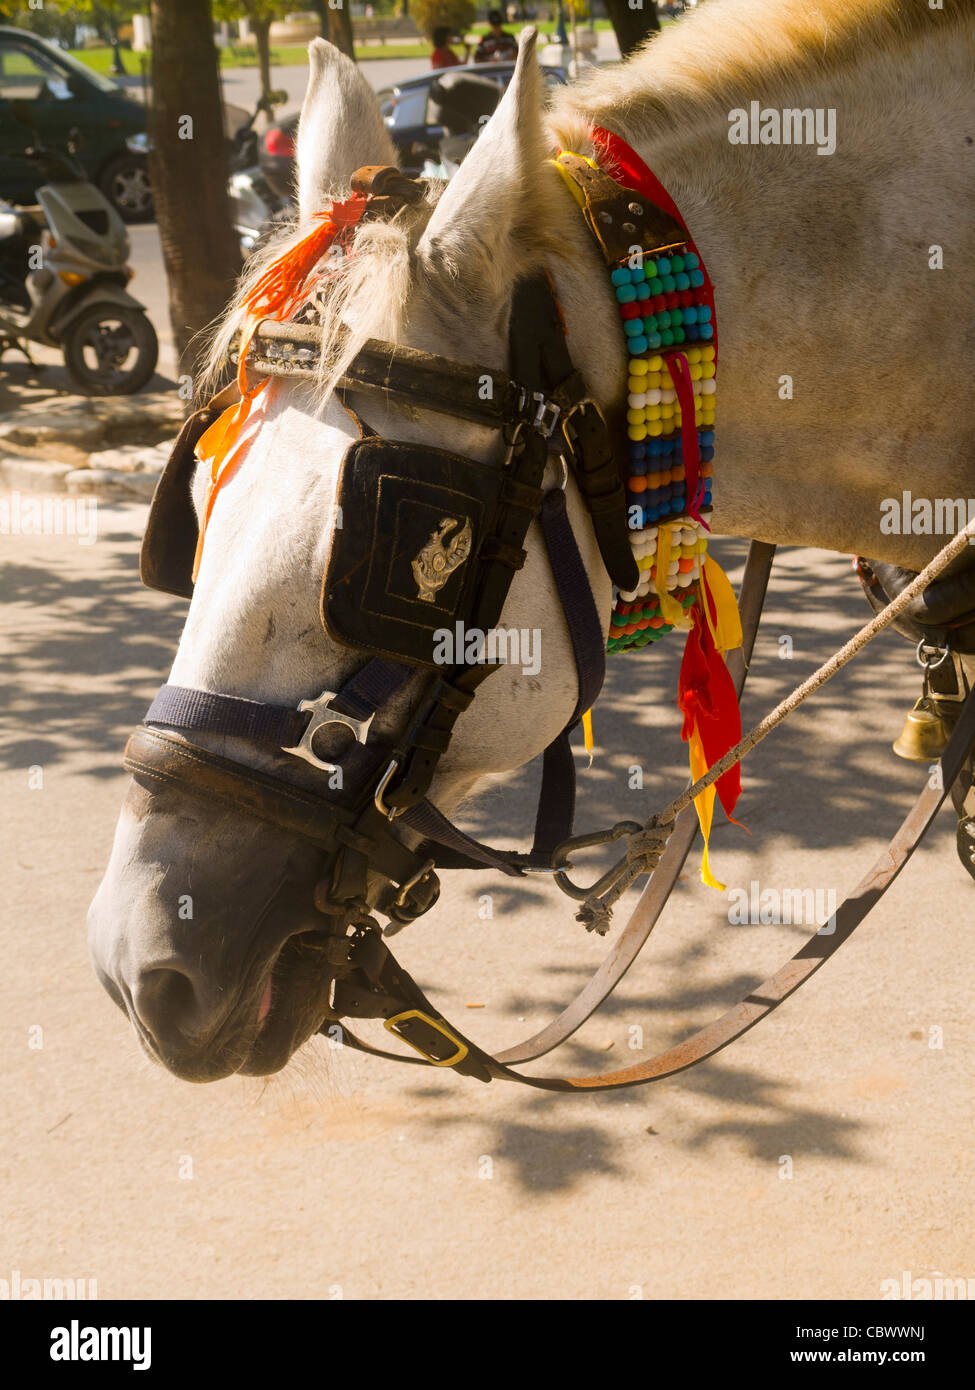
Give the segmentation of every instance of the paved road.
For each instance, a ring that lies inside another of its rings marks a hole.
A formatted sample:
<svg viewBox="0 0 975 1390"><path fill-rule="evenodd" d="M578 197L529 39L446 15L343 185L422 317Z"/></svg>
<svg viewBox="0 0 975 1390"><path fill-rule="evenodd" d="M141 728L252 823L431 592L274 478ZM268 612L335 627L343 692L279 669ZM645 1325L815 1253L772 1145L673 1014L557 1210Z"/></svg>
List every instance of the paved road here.
<svg viewBox="0 0 975 1390"><path fill-rule="evenodd" d="M6 964L0 1054L4 1197L0 1267L30 1275L96 1277L101 1298L120 1297L461 1298L878 1298L882 1281L903 1273L975 1276L969 1173L975 1100L975 1032L971 1001L973 885L954 858L949 814L853 942L772 1018L711 1064L639 1093L560 1097L412 1071L313 1044L278 1078L187 1087L148 1063L87 966L83 917L106 860L125 781L118 764L124 740L169 666L183 606L137 587L136 552L143 508L104 506L98 544L4 537L0 554L0 639L12 655L0 804L5 891L0 937ZM740 816L751 831L717 828L714 864L731 886L850 888L893 828L924 770L896 761L888 749L917 687L909 648L887 636L748 760ZM442 904L397 939L408 968L485 1043L502 1046L537 1025L570 996L605 949L574 924L568 904L543 884L447 873ZM725 899L701 886L690 869L645 954L614 999L558 1061L573 1072L629 1063L722 1011L796 948L803 928L729 924ZM684 781L674 697L679 641L611 662L607 690L594 716L599 752L591 771L581 762L580 826L649 811ZM866 617L846 558L795 550L784 554L754 664L745 714L755 718ZM504 779L466 814L470 830L508 845L531 824L533 776ZM646 768L645 791L628 790L631 766ZM779 660L781 635L793 637L794 659ZM478 917L481 894L492 893L492 919ZM742 547L722 547L730 567Z"/></svg>

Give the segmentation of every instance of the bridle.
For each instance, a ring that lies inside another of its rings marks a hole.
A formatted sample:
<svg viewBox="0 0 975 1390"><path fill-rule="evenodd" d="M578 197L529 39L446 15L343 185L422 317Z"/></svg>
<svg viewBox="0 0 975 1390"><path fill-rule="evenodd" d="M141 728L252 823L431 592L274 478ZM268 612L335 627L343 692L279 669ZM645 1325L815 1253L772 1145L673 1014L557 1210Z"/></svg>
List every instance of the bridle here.
<svg viewBox="0 0 975 1390"><path fill-rule="evenodd" d="M497 429L503 458L491 467L443 450L381 439L363 423L342 461L337 502L357 523L337 532L322 584L322 620L331 638L364 654L366 660L344 684L290 708L199 690L163 686L126 749L125 767L148 788L176 787L274 825L321 848L329 866L313 895L323 927L309 938L328 963L331 980L322 1032L340 1025L346 1044L394 1060L446 1067L487 1082L496 1077L550 1090L613 1089L670 1076L728 1044L783 1000L845 940L873 903L877 873L841 907L832 934L815 933L793 961L728 1015L656 1058L605 1076L569 1078L526 1076L511 1066L545 1054L572 1034L617 984L650 934L696 835L693 812L651 829L629 820L595 834L573 837L574 765L568 738L603 685L605 650L602 626L565 507L564 479L571 472L589 512L604 565L619 590L636 589L615 434L572 363L554 290L543 273L515 285L510 319L507 373L387 343L371 343L350 363L338 394L373 394ZM525 1043L493 1057L447 1020L392 955L387 938L431 908L440 894L436 869L486 867L514 876L548 871L571 897L612 901L618 885L652 871L653 877L607 961L560 1018ZM426 797L457 721L496 666L479 661L440 667L431 659L430 633L457 618L482 633L497 626L533 520L539 522L573 647L579 695L567 726L546 750L533 845L527 854L498 850L479 843L452 824ZM186 421L157 492L145 534L141 570L146 585L189 597L196 522L189 494L196 444L231 398L225 393ZM626 208L626 239L649 250L681 241L681 227L633 189L606 188L586 170L580 180L590 222L602 246L619 204ZM299 757L342 783L326 797L188 742L170 729L241 737ZM318 346L315 325L267 321L253 337L247 364L260 374L311 376ZM775 547L753 542L741 598L744 642L729 662L740 694L759 621ZM352 181L383 217L416 200L415 185L394 170L369 168ZM581 890L568 876L574 851L612 841L626 841L623 870ZM425 684L416 712L392 741L376 738L371 722L419 671ZM420 1055L415 1058L370 1047L349 1031L345 1019L376 1018ZM928 790L908 819L913 841L881 869L891 882L944 797ZM945 757L945 786L949 788L975 732L975 705L969 701ZM343 756L325 762L313 749L318 729L338 722L355 736ZM564 463L563 487L542 488L553 451ZM421 838L412 849L395 832L402 825ZM486 401L477 388L487 375L494 389ZM390 919L384 933L375 914Z"/></svg>

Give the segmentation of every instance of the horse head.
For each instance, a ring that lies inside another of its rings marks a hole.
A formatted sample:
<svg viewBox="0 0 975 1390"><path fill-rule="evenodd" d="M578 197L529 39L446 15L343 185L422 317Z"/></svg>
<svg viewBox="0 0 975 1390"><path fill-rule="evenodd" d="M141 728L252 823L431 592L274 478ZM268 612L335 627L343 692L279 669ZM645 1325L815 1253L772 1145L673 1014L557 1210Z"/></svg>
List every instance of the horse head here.
<svg viewBox="0 0 975 1390"><path fill-rule="evenodd" d="M531 34L523 40L514 79L455 181L383 222L361 223L319 302L322 346L317 379L272 381L255 399L234 450L233 465L213 502L189 612L170 678L170 685L293 708L324 690L338 691L368 655L332 640L322 625L320 588L336 544L366 523L337 504L340 461L365 424L381 437L416 446L441 446L497 470L505 450L499 429L353 391L341 404L332 388L362 344L375 338L482 365L487 377L508 367L508 323L518 277L545 264L556 225L565 227L557 246L596 268L596 255L572 221L558 175L545 167L542 80ZM238 1071L257 1075L278 1069L321 1023L327 974L321 953L309 947L324 924L314 896L330 869L322 848L223 799L137 776L122 809L110 863L89 914L90 950L102 983L128 1015L145 1049L182 1078L207 1081ZM498 665L458 724L428 794L439 810L448 814L484 775L517 769L545 748L570 720L579 692L572 644L537 524L532 523L498 626L537 634L542 660ZM394 156L375 98L353 64L322 41L314 41L298 140L300 226L284 248L306 233L333 198L348 196L350 175L362 165L393 164ZM192 744L317 796L330 794L329 774L285 752L226 732L196 732ZM471 531L431 511L430 535L411 560L421 609L464 564ZM563 297L569 332L607 346L591 388L605 400L623 359L610 308L593 310L567 280ZM570 480L566 488L568 515L601 622L609 613L611 588L586 510ZM417 708L425 682L416 672L377 711L368 737L395 742ZM214 343L217 362L241 326L241 307L264 265L252 268ZM348 745L350 730L331 725L319 734L314 753L324 761ZM198 519L206 513L208 468L199 465L191 489ZM559 487L559 465L546 464L542 488ZM421 837L405 828L397 832L407 845ZM546 204L558 205L559 219L544 217Z"/></svg>

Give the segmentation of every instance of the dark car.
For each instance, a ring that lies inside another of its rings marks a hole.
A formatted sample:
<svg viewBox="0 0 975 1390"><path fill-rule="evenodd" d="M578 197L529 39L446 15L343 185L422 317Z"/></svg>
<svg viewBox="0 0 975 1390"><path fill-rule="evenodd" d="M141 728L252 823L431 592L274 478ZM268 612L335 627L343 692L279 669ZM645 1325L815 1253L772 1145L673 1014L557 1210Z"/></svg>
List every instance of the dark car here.
<svg viewBox="0 0 975 1390"><path fill-rule="evenodd" d="M118 85L90 69L59 48L22 29L0 25L0 198L13 202L32 204L37 180L36 166L22 156L24 149L32 144L31 129L11 115L8 105L15 100L29 108L32 125L44 147L64 150L73 137L76 141L75 159L127 222L144 221L153 215L153 200L146 167L146 112L142 105L130 99Z"/></svg>
<svg viewBox="0 0 975 1390"><path fill-rule="evenodd" d="M440 79L455 81L467 75L480 80L491 80L503 92L513 76L514 62L487 64L472 64L430 71L380 91L378 97L386 126L397 148L401 168L412 177L419 173L427 157L434 153L448 130L442 122L441 107L431 89ZM288 198L293 197L295 140L299 116L294 114L268 127L259 141L259 162L262 173L279 195ZM553 65L542 69L545 80L551 86L564 85L567 80L566 70Z"/></svg>

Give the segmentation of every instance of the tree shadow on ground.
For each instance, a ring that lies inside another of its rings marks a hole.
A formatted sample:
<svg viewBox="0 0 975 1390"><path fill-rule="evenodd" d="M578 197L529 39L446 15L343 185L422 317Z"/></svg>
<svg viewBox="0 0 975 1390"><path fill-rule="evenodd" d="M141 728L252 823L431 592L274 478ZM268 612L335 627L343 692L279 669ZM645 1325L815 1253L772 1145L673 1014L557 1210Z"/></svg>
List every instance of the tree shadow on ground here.
<svg viewBox="0 0 975 1390"><path fill-rule="evenodd" d="M152 694L171 665L187 606L140 588L138 576L138 546L131 527L144 524L145 508L102 506L98 510L99 534L94 549L99 561L96 572L79 576L70 551L78 544L73 536L58 537L58 550L45 562L23 563L12 557L0 566L0 601L4 606L8 665L5 683L4 766L22 768L36 763L52 765L68 752L83 754L90 775L105 777L119 774L121 751L130 728L142 718ZM86 677L84 694L77 692L74 676ZM7 541L6 554L16 557L15 542Z"/></svg>

